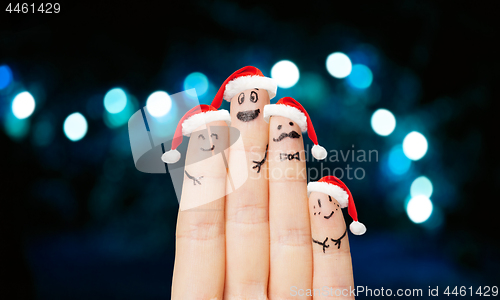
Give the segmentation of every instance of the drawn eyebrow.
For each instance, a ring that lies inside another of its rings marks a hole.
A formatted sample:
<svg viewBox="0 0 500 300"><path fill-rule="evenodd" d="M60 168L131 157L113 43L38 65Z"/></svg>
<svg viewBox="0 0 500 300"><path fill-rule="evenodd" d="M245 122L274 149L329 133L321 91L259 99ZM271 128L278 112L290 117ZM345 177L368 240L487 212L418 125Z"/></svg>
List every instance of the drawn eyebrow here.
<svg viewBox="0 0 500 300"><path fill-rule="evenodd" d="M201 133L198 137L199 138L203 138L201 139L205 140L205 138Z"/></svg>
<svg viewBox="0 0 500 300"><path fill-rule="evenodd" d="M332 203L332 199L330 195L328 195L330 203L331 201Z"/></svg>
<svg viewBox="0 0 500 300"><path fill-rule="evenodd" d="M216 133L212 133L211 136L215 136L216 139L218 139L218 135Z"/></svg>
<svg viewBox="0 0 500 300"><path fill-rule="evenodd" d="M257 88L253 88L258 91L260 90Z"/></svg>
<svg viewBox="0 0 500 300"><path fill-rule="evenodd" d="M318 203L320 208L321 208L321 203L320 199L318 199Z"/></svg>

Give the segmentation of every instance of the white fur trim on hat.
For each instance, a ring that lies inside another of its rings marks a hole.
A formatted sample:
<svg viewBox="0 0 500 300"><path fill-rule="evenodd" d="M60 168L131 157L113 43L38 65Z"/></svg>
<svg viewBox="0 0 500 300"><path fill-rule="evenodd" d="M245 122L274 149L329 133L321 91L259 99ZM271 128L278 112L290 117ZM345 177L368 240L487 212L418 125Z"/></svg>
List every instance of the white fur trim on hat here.
<svg viewBox="0 0 500 300"><path fill-rule="evenodd" d="M311 150L312 150L312 153L313 157L319 160L325 159L327 155L327 152L325 148L319 145L314 145Z"/></svg>
<svg viewBox="0 0 500 300"><path fill-rule="evenodd" d="M308 196L309 196L311 192L320 192L329 195L337 200L342 208L344 208L348 206L348 193L338 186L324 182L310 182L307 186Z"/></svg>
<svg viewBox="0 0 500 300"><path fill-rule="evenodd" d="M164 153L161 158L163 162L168 163L170 164L175 163L180 160L181 155L179 151L175 149L174 150L170 150Z"/></svg>
<svg viewBox="0 0 500 300"><path fill-rule="evenodd" d="M185 120L182 124L182 134L189 137L192 132L197 128L204 124L208 124L215 121L225 121L229 127L231 123L230 113L226 110L220 110L214 111L201 112L192 116Z"/></svg>
<svg viewBox="0 0 500 300"><path fill-rule="evenodd" d="M353 234L358 235L363 235L366 231L366 226L362 223L357 221L353 221L350 225L350 229Z"/></svg>
<svg viewBox="0 0 500 300"><path fill-rule="evenodd" d="M255 75L248 76L239 77L231 81L226 85L223 97L226 101L230 101L234 96L243 91L254 88L265 89L268 91L269 96L270 100L276 96L277 86L276 82L271 78Z"/></svg>
<svg viewBox="0 0 500 300"><path fill-rule="evenodd" d="M288 118L298 124L302 132L307 132L307 118L305 114L298 109L294 107L286 105L280 104L270 104L264 106L263 115L264 120L268 123L271 116L280 116Z"/></svg>

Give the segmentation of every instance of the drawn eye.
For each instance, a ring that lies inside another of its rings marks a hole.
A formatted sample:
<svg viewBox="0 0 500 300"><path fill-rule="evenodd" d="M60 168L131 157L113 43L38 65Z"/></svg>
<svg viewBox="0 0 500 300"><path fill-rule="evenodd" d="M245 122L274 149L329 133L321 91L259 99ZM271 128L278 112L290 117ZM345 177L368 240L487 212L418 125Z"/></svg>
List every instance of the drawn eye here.
<svg viewBox="0 0 500 300"><path fill-rule="evenodd" d="M250 95L250 100L252 103L256 103L258 100L258 94L254 91L252 91Z"/></svg>
<svg viewBox="0 0 500 300"><path fill-rule="evenodd" d="M278 125L277 129L280 130L282 127L282 125Z"/></svg>
<svg viewBox="0 0 500 300"><path fill-rule="evenodd" d="M289 122L289 125L292 126L295 124L293 122Z"/></svg>
<svg viewBox="0 0 500 300"><path fill-rule="evenodd" d="M218 135L216 133L212 133L211 136L211 137L215 136L215 139L218 139Z"/></svg>
<svg viewBox="0 0 500 300"><path fill-rule="evenodd" d="M205 138L201 133L198 137L199 140L200 138L204 140L205 140Z"/></svg>
<svg viewBox="0 0 500 300"><path fill-rule="evenodd" d="M239 95L238 100L238 102L240 105L244 102L245 98L245 96L243 92Z"/></svg>

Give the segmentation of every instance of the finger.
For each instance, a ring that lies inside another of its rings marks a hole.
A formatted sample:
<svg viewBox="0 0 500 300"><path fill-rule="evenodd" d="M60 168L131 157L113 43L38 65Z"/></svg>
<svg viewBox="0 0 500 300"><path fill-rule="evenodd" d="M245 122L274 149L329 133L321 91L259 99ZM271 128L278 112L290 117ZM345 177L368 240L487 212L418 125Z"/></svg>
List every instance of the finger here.
<svg viewBox="0 0 500 300"><path fill-rule="evenodd" d="M231 99L231 126L239 130L239 137L236 131L230 130L231 147L229 153L229 173L228 194L226 198L226 268L225 299L266 299L269 268L269 234L268 211L268 190L267 171L266 148L268 140L268 124L261 118L264 105L269 104L269 96L267 91L263 89L252 89L241 92ZM233 139L241 139L233 144Z"/></svg>
<svg viewBox="0 0 500 300"><path fill-rule="evenodd" d="M208 129L203 125L195 130L191 135L186 156L185 174L176 231L176 252L172 288L172 299L222 299L224 287L225 255L224 215L226 168L222 155L218 149L227 149L228 131L225 121L217 121L209 124Z"/></svg>
<svg viewBox="0 0 500 300"><path fill-rule="evenodd" d="M354 284L351 257L347 230L346 225L339 202L335 198L320 192L311 192L309 199L309 206L311 222L311 228L314 265L313 284L313 288L319 291L314 297L314 299L329 299L336 296L343 299L354 299L354 295L350 295L350 290L354 288Z"/></svg>
<svg viewBox="0 0 500 300"><path fill-rule="evenodd" d="M294 287L305 290L312 288L312 255L310 225L308 210L306 165L303 141L299 125L287 118L279 116L274 116L270 118L269 157L269 193L270 249L271 257L270 264L269 299L288 299ZM287 133L287 137L280 139L283 133ZM307 297L298 295L296 299L302 299Z"/></svg>

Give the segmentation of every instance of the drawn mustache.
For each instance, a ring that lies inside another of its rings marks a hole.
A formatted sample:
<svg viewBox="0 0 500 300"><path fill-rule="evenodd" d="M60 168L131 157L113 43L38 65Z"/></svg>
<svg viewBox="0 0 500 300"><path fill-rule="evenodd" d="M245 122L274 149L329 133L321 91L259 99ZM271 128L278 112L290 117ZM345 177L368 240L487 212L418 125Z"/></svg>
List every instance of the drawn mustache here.
<svg viewBox="0 0 500 300"><path fill-rule="evenodd" d="M252 110L239 112L237 113L237 117L240 121L244 122L248 122L253 120L258 117L259 113L260 113L260 109L256 109L258 110Z"/></svg>
<svg viewBox="0 0 500 300"><path fill-rule="evenodd" d="M273 138L273 141L278 142L282 140L287 137L292 138L299 138L300 136L296 131L292 131L289 133L283 133L276 139L277 138Z"/></svg>

